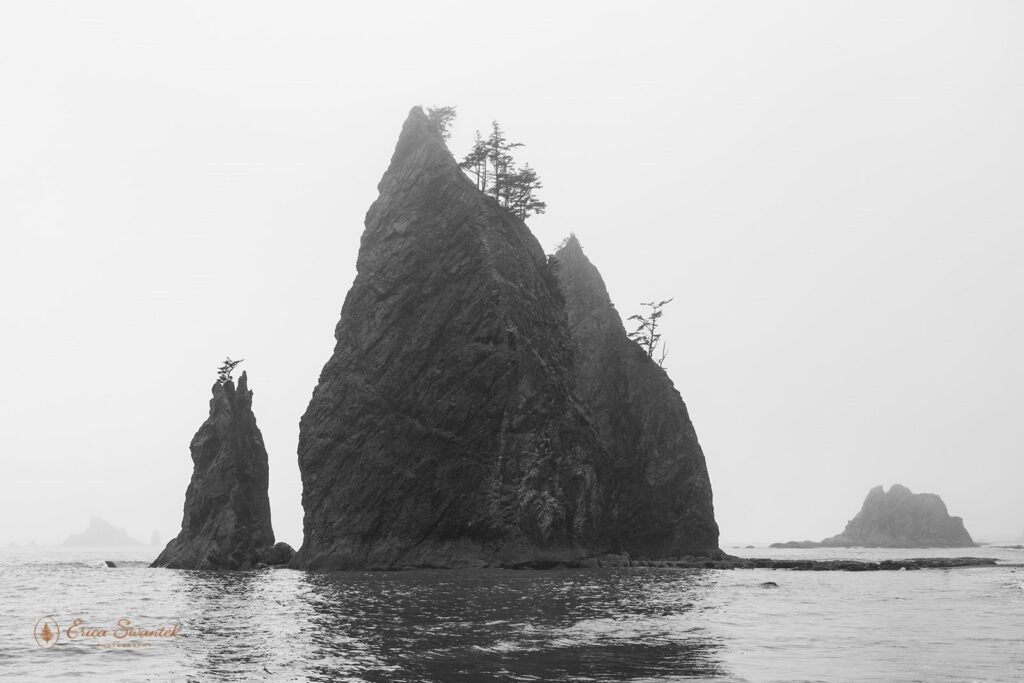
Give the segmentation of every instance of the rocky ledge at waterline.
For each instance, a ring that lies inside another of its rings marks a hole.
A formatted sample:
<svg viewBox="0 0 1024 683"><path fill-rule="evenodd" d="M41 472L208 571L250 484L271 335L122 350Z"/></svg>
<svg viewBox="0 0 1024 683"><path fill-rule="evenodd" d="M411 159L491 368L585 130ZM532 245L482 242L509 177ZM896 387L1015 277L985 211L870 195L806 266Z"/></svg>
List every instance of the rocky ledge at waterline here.
<svg viewBox="0 0 1024 683"><path fill-rule="evenodd" d="M874 571L897 570L941 569L968 567L997 566L997 560L993 558L975 557L929 558L919 558L879 561L843 560L837 559L831 560L776 559L768 558L743 558L730 556L722 559L714 560L699 558L686 558L673 560L637 561L629 564L634 567L649 567L703 569L782 569L802 571Z"/></svg>
<svg viewBox="0 0 1024 683"><path fill-rule="evenodd" d="M873 487L869 492L859 513L849 522L842 533L819 542L807 541L795 541L771 544L775 548L864 547L922 548L927 547L977 547L964 525L962 518L950 516L944 503L938 495L929 493L915 494L901 484L894 484L887 493L882 486Z"/></svg>
<svg viewBox="0 0 1024 683"><path fill-rule="evenodd" d="M151 566L185 569L248 569L266 565L286 565L295 553L287 543L274 543L268 492L269 474L268 457L252 408L252 394L247 385L247 375L243 371L236 388L232 380L213 384L209 415L192 440L190 447L194 470L186 492L181 532L165 548Z"/></svg>
<svg viewBox="0 0 1024 683"><path fill-rule="evenodd" d="M705 462L684 405L666 374L627 339L604 288L575 249L549 261L528 227L469 181L421 109L414 108L405 123L389 167L378 186L380 196L368 210L357 262L357 274L335 330L336 345L301 420L298 453L303 486L304 541L291 566L314 569L385 569L427 567L549 567L630 555L721 557ZM607 363L608 379L597 377Z"/></svg>

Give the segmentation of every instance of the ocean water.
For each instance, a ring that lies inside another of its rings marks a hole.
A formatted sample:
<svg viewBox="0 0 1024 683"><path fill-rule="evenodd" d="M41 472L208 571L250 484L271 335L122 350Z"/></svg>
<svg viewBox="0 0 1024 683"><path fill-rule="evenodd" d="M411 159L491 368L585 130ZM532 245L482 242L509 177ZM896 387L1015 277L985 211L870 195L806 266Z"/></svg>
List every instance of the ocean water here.
<svg viewBox="0 0 1024 683"><path fill-rule="evenodd" d="M651 569L520 571L493 570L374 573L317 573L278 569L242 573L196 572L146 568L157 549L6 549L0 555L0 680L193 681L672 681L1021 681L1024 671L1024 551L989 547L969 550L813 550L725 549L745 556L874 559L961 555L997 557L1001 567L889 572L803 572L780 570L713 570ZM117 639L118 621L151 633ZM50 648L38 645L42 623L53 623Z"/></svg>

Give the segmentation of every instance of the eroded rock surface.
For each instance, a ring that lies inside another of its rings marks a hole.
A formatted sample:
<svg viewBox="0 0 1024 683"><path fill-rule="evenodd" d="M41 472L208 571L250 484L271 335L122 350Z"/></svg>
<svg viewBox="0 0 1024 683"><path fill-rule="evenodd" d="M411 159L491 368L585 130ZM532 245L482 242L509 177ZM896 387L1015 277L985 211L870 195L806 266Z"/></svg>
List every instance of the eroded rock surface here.
<svg viewBox="0 0 1024 683"><path fill-rule="evenodd" d="M618 542L629 554L656 557L716 555L719 531L714 518L711 487L704 456L684 402L665 371L636 343L630 340L597 268L588 260L575 236L571 236L555 255L555 272L564 295L575 360L577 393L590 412L602 442L612 455L613 471L609 486L610 522Z"/></svg>
<svg viewBox="0 0 1024 683"><path fill-rule="evenodd" d="M655 448L643 447L641 456L626 455L602 435L603 427L578 389L578 353L561 288L541 247L526 226L470 183L420 109L415 107L405 123L389 167L378 187L380 195L368 211L357 263L357 275L342 308L333 355L324 367L301 423L298 454L303 484L304 542L291 566L330 569L486 566L545 567L628 561L628 547L657 547L650 537L673 536L670 546L718 553L710 507L703 513L638 482L666 477L687 495L696 490ZM653 494L655 501L638 500L634 519L624 498L632 490ZM673 432L638 408L641 428ZM638 462L650 471L613 484ZM674 395L670 383L649 401ZM670 519L682 524L680 533L661 526ZM665 417L665 422L686 414L684 407ZM678 430L679 439L686 439L688 420ZM694 529L701 529L690 545L685 536ZM696 492L710 505L710 489Z"/></svg>
<svg viewBox="0 0 1024 683"><path fill-rule="evenodd" d="M243 372L236 387L232 381L213 384L209 416L195 435L190 446L194 469L186 494L181 532L162 551L151 566L191 569L247 569L262 564L286 564L294 553L287 544L274 542L268 493L268 457L252 408L252 393L247 386L247 375Z"/></svg>

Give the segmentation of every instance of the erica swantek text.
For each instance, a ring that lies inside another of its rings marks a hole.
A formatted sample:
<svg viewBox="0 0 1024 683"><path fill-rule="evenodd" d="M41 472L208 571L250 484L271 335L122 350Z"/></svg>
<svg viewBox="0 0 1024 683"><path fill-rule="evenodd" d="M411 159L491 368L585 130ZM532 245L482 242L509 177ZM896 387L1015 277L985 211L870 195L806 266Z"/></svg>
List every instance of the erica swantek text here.
<svg viewBox="0 0 1024 683"><path fill-rule="evenodd" d="M145 647L154 640L182 637L181 625L177 623L170 626L159 625L155 627L146 627L137 625L128 617L119 618L115 625L111 628L86 624L84 619L76 618L62 629L55 618L48 616L40 619L36 624L35 633L36 641L41 647L48 648L55 646L62 640L66 642L78 641L93 644L98 647Z"/></svg>

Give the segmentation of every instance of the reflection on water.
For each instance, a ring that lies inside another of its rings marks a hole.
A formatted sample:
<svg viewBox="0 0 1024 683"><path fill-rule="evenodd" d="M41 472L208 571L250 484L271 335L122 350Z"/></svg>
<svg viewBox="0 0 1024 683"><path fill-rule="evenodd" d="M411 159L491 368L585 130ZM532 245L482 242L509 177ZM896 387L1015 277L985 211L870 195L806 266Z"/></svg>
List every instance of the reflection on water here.
<svg viewBox="0 0 1024 683"><path fill-rule="evenodd" d="M273 660L272 643L267 636L280 625L266 612L264 601L259 599L259 585L268 583L269 577L259 573L199 572L181 572L174 573L172 591L182 599L181 613L188 616L182 619L182 630L188 640L180 649L189 663L187 670L205 672L209 677L222 680L239 680L251 672L263 670Z"/></svg>
<svg viewBox="0 0 1024 683"><path fill-rule="evenodd" d="M418 572L414 574L309 574L301 576L299 596L310 609L311 657L316 662L314 680L336 680L339 674L373 680L467 680L499 676L527 680L615 679L669 675L712 677L722 675L722 668L715 658L716 644L703 633L698 607L713 584L712 577L695 573L675 575L671 580L644 581L628 574L576 572L488 572Z"/></svg>
<svg viewBox="0 0 1024 683"><path fill-rule="evenodd" d="M701 626L701 606L715 582L711 573L677 573L669 577L651 573L646 578L625 573L591 572L445 572L329 574L268 571L247 573L175 572L175 592L191 616L182 621L189 643L179 648L187 660L186 669L224 680L271 678L299 674L311 681L361 680L376 681L471 680L496 677L523 680L602 680L673 675L708 678L724 675L715 655L718 647Z"/></svg>

